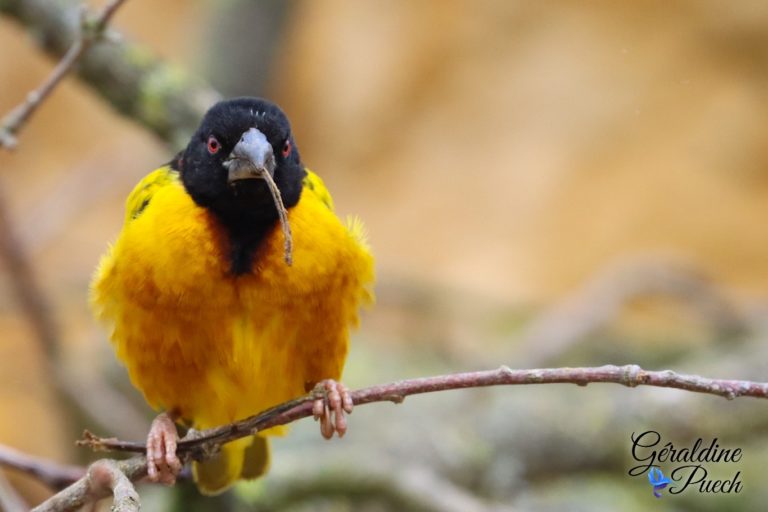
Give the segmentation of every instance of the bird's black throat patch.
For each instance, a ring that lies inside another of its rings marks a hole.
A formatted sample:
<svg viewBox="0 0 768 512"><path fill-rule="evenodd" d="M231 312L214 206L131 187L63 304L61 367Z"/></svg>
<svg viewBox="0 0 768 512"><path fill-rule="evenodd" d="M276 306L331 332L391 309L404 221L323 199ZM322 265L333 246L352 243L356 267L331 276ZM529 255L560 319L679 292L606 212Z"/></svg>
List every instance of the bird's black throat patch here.
<svg viewBox="0 0 768 512"><path fill-rule="evenodd" d="M290 209L298 203L306 174L286 116L275 104L260 98L237 98L218 103L209 110L186 148L171 162L171 166L179 171L185 188L196 204L209 210L220 222L229 242L229 261L232 274L241 275L253 271L254 258L265 237L272 233L279 220L277 209L266 182L260 179L246 179L230 180L226 160L243 135L252 128L259 130L269 142L275 163L273 179L279 190L285 207ZM215 147L208 144L212 140L216 141Z"/></svg>
<svg viewBox="0 0 768 512"><path fill-rule="evenodd" d="M269 232L274 228L275 222L268 224L264 224L255 226L247 230L229 230L228 235L230 246L230 253L229 257L230 271L233 275L238 276L249 273L253 270L253 265L255 254L261 243Z"/></svg>
<svg viewBox="0 0 768 512"><path fill-rule="evenodd" d="M247 180L230 187L230 193L206 206L217 217L226 233L229 244L229 261L231 274L237 276L252 272L256 253L266 237L275 230L279 223L279 216L271 195L265 182L261 180ZM297 205L301 192L301 181L297 189L286 184L281 192L286 209Z"/></svg>

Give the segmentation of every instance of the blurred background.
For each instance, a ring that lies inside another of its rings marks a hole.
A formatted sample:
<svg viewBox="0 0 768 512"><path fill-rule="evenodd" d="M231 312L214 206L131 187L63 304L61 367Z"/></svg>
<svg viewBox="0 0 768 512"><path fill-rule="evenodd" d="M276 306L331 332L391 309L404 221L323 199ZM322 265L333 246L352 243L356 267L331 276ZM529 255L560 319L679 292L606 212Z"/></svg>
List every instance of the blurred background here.
<svg viewBox="0 0 768 512"><path fill-rule="evenodd" d="M768 9L763 1L535 2L496 0L151 1L128 0L112 25L155 55L204 80L225 95L264 95L278 102L290 116L304 162L326 180L341 215L356 213L366 222L377 261L377 306L365 313L347 364L345 382L354 388L406 377L497 367L563 366L637 363L648 369L669 368L714 377L768 381L768 143ZM295 424L289 436L274 441L273 471L263 480L243 485L216 499L198 497L192 485L139 487L146 510L462 510L634 510L693 511L764 510L768 492L761 479L768 452L768 409L755 399L733 400L660 389L557 385L458 391L357 408L344 441L323 442L311 420ZM88 282L100 255L121 228L124 198L139 178L177 152L134 122L121 116L92 89L70 76L28 124L14 153L0 152L0 202L4 264L0 266L0 443L61 462L84 464L95 456L72 445L83 429L136 440L144 439L152 414L129 383L87 306ZM686 494L654 499L645 476L631 478L630 434L652 428L680 447L717 437L721 445L743 448L741 463L709 466L712 477L729 478L739 469L744 489L737 495ZM0 112L8 111L45 77L55 63L38 49L17 20L0 16ZM31 504L51 492L39 483L9 470L6 476ZM31 284L18 281L30 269L42 297L24 297Z"/></svg>

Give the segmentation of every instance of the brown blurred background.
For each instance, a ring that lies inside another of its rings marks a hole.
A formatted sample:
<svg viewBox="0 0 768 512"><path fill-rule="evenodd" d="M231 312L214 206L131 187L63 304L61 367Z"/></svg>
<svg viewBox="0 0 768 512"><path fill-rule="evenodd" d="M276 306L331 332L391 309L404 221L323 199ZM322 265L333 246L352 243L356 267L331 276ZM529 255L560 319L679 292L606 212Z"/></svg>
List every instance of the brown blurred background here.
<svg viewBox="0 0 768 512"><path fill-rule="evenodd" d="M356 213L366 222L377 259L379 305L366 315L347 369L349 384L362 386L396 378L498 365L635 363L675 367L712 376L768 380L762 354L768 281L768 143L768 7L761 1L531 2L444 0L247 2L128 0L113 25L156 54L208 80L226 95L266 95L281 104L291 118L305 163L326 179L341 215ZM389 501L372 490L365 500L319 489L304 502L291 498L269 502L279 491L290 497L296 469L309 449L337 462L341 479L361 461L385 459L429 488L459 493L465 507L510 507L522 510L637 510L650 504L668 510L757 510L764 497L757 468L741 470L753 483L738 497L687 496L671 505L653 500L645 483L626 477L629 432L650 425L680 439L721 437L748 450L755 465L767 451L761 434L768 424L762 405L643 390L561 388L496 390L421 399L392 412L385 406L368 406L353 418L351 439L326 446L301 426L278 446L273 476L236 493L225 506L337 510ZM123 201L136 180L181 149L165 147L137 125L118 115L89 87L70 77L29 123L14 154L0 153L0 182L15 228L54 312L61 349L58 360L95 417L112 415L100 388L117 389L129 409L142 410L141 399L127 387L102 331L92 322L87 305L87 284L99 256L121 227ZM71 441L82 428L111 428L70 410L10 289L8 274L0 271L0 442L61 461L83 461ZM48 73L54 63L37 50L17 22L0 17L0 113L9 110ZM166 508L191 498L149 488L141 490ZM141 438L144 418L138 411L119 434ZM43 488L13 476L32 502L44 495ZM396 422L387 432L375 422Z"/></svg>

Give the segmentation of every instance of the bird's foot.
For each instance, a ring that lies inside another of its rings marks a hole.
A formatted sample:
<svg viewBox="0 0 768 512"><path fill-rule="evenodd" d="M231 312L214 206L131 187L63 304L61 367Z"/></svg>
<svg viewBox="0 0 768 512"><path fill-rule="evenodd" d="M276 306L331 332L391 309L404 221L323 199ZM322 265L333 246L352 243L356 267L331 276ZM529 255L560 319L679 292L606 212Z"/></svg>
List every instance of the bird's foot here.
<svg viewBox="0 0 768 512"><path fill-rule="evenodd" d="M318 383L313 390L313 394L315 399L313 403L313 415L316 421L320 420L320 428L322 436L326 439L331 439L335 431L341 439L347 430L347 422L345 414L351 413L353 408L353 402L350 394L346 386L341 383L331 379L327 379Z"/></svg>
<svg viewBox="0 0 768 512"><path fill-rule="evenodd" d="M162 413L153 420L147 439L147 450L146 454L149 480L167 485L173 485L182 467L181 463L176 454L178 435L176 427L172 418L168 413Z"/></svg>

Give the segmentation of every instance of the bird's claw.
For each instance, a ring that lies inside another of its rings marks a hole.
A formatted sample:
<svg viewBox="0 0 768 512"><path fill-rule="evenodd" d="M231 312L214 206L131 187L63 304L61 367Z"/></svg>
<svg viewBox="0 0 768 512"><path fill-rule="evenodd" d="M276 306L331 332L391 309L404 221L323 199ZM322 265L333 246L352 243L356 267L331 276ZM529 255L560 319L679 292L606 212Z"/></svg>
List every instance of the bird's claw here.
<svg viewBox="0 0 768 512"><path fill-rule="evenodd" d="M150 481L173 486L182 467L181 462L176 454L178 435L173 419L166 413L162 413L153 420L147 439L147 451L146 455L147 461L148 476Z"/></svg>
<svg viewBox="0 0 768 512"><path fill-rule="evenodd" d="M315 387L313 393L315 399L313 403L313 415L316 421L320 420L320 428L322 436L326 439L331 439L335 431L341 439L347 430L347 424L346 415L352 412L353 406L353 402L350 394L346 386L341 383L331 379L327 379L318 383Z"/></svg>

